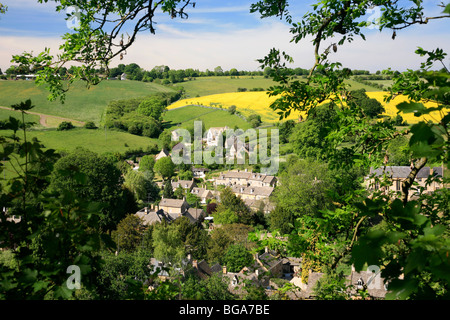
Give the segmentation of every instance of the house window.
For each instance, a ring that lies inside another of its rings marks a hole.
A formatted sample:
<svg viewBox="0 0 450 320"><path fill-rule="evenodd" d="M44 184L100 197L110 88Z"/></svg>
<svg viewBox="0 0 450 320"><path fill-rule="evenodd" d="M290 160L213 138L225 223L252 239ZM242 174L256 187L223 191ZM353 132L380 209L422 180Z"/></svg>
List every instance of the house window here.
<svg viewBox="0 0 450 320"><path fill-rule="evenodd" d="M401 189L401 181L399 180L397 180L396 179L395 184L396 191L400 191Z"/></svg>

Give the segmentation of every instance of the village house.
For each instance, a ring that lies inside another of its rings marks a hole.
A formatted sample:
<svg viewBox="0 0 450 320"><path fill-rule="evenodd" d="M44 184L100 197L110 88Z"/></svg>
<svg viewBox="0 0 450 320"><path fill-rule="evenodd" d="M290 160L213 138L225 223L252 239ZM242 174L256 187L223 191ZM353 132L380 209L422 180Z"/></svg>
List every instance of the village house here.
<svg viewBox="0 0 450 320"><path fill-rule="evenodd" d="M185 198L181 200L177 199L169 199L163 197L159 203L159 204L143 208L135 214L144 220L144 225L150 225L157 222L161 222L164 220L169 222L174 220L183 216L187 217L191 223L201 222L205 214L204 209L195 208L191 208L187 202Z"/></svg>
<svg viewBox="0 0 450 320"><path fill-rule="evenodd" d="M246 187L241 185L233 185L231 188L234 194L240 196L244 201L247 200L261 200L268 199L272 194L274 190L274 187L260 187L250 186Z"/></svg>
<svg viewBox="0 0 450 320"><path fill-rule="evenodd" d="M171 182L173 190L175 191L176 189L180 187L190 192L195 186L196 188L196 184L194 180L194 179L190 180L183 180L173 181Z"/></svg>
<svg viewBox="0 0 450 320"><path fill-rule="evenodd" d="M258 173L246 170L234 170L221 173L214 181L215 185L221 185L230 186L237 185L241 186L264 187L275 187L277 180L275 176Z"/></svg>
<svg viewBox="0 0 450 320"><path fill-rule="evenodd" d="M401 191L403 181L407 178L411 171L411 168L407 166L387 166L376 169L371 168L369 175L365 180L368 189L375 191L381 190L386 192L393 191ZM418 173L415 179L419 187L423 188L424 192L428 193L444 187L441 179L434 181L430 184L425 183L429 177L443 177L443 167L423 167ZM385 174L391 183L388 187L380 187L379 182L374 178L382 179ZM417 188L415 185L413 188Z"/></svg>
<svg viewBox="0 0 450 320"><path fill-rule="evenodd" d="M257 200L253 199L243 199L244 203L253 211L260 211L266 214L268 214L274 210L276 206L272 203L271 203L269 199L261 199Z"/></svg>
<svg viewBox="0 0 450 320"><path fill-rule="evenodd" d="M155 160L157 161L162 158L165 157L171 156L170 155L169 151L164 148L156 155Z"/></svg>
<svg viewBox="0 0 450 320"><path fill-rule="evenodd" d="M218 146L219 144L219 140L223 133L224 132L229 129L226 125L225 127L212 127L207 130L206 135L206 142L207 146Z"/></svg>
<svg viewBox="0 0 450 320"><path fill-rule="evenodd" d="M198 178L203 179L206 177L206 173L209 172L209 169L205 168L196 168L194 167L193 166L192 171L194 178Z"/></svg>
<svg viewBox="0 0 450 320"><path fill-rule="evenodd" d="M197 187L193 187L190 191L190 192L200 198L201 204L207 204L207 201L214 198L214 196L211 190L207 190L207 189L203 187L201 188Z"/></svg>

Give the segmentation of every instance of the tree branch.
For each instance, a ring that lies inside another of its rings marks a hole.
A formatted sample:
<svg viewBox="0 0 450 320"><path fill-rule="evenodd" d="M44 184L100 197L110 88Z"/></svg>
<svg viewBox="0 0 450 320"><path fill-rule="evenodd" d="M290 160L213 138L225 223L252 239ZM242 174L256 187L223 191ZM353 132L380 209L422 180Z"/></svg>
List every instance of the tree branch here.
<svg viewBox="0 0 450 320"><path fill-rule="evenodd" d="M408 202L408 198L409 190L413 183L418 173L426 164L428 160L428 158L424 157L417 161L414 165L414 166L406 179L402 182L402 187L401 185L403 195L402 196L402 201L404 205Z"/></svg>

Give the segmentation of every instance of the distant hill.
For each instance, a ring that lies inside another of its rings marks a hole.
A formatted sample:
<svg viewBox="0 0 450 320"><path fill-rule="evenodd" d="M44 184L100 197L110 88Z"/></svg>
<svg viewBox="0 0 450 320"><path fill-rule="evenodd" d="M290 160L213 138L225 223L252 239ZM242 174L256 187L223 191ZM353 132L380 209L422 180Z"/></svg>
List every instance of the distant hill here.
<svg viewBox="0 0 450 320"><path fill-rule="evenodd" d="M48 91L43 87L37 87L33 81L17 80L19 81L0 81L0 106L10 107L11 105L25 100L30 98L36 107L32 110L35 112L67 118L85 122L92 121L98 124L100 123L108 102L112 100L132 98L147 96L157 92L168 92L173 91L173 89L154 83L149 83L134 81L105 80L98 85L87 88L82 82L74 83L68 92L64 105L57 101L51 102L47 100Z"/></svg>

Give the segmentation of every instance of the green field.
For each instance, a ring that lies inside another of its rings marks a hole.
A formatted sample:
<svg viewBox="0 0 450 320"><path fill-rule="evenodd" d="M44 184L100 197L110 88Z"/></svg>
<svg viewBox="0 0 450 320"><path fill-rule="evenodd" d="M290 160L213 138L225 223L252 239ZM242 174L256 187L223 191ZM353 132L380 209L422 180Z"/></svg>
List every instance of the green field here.
<svg viewBox="0 0 450 320"><path fill-rule="evenodd" d="M64 105L57 101L51 102L47 100L48 91L43 87L38 87L31 81L18 80L20 81L0 81L0 106L4 106L9 107L13 104L29 99L31 99L35 107L32 111L40 113L62 117L82 121L93 121L97 124L100 124L104 112L109 101L123 99L142 97L150 95L157 92L169 92L173 89L157 84L134 81L111 81L105 80L98 85L87 88L82 82L74 83L67 95Z"/></svg>
<svg viewBox="0 0 450 320"><path fill-rule="evenodd" d="M75 129L64 131L58 131L54 129L38 130L31 130L27 132L27 139L37 138L46 148L51 148L60 151L71 151L78 147L82 147L101 154L106 153L122 153L128 150L142 148L144 151L149 145L158 144L158 140L134 135L125 132L113 131L101 129L95 129L73 128ZM5 135L11 134L11 131L1 130L0 134ZM22 131L18 131L18 137L23 137Z"/></svg>
<svg viewBox="0 0 450 320"><path fill-rule="evenodd" d="M22 117L21 113L16 111L10 110L0 109L0 121L3 121L9 119L9 117L12 117L22 121ZM39 122L40 118L38 115L30 114L26 114L25 117L25 121L28 122L32 122L36 124L36 126L39 126Z"/></svg>
<svg viewBox="0 0 450 320"><path fill-rule="evenodd" d="M101 125L103 115L109 102L114 100L144 97L159 92L172 92L176 86L184 86L187 97L193 97L221 93L237 92L237 88L245 88L249 91L254 88L261 88L266 89L275 84L272 80L259 76L252 77L248 76L231 78L232 77L210 77L198 78L171 86L165 86L154 83L147 83L135 81L103 81L99 85L88 88L81 82L73 84L67 95L65 103L61 105L59 101L51 102L47 100L48 91L43 87L38 87L31 81L0 81L0 106L7 107L30 98L35 106L31 111L42 114L45 119L47 127L55 128L62 120L55 117L66 118L73 121L94 121L97 125ZM146 148L150 144L157 142L157 140L116 131L92 130L80 128L62 132L52 129L44 128L40 123L40 115L28 114L25 121L31 121L37 124L30 133L30 137L37 137L46 147L58 150L71 150L77 147L82 146L98 153L113 152L123 153L128 149ZM237 127L244 130L249 128L249 124L243 119L236 115L229 114L226 110L205 108L194 106L190 106L167 111L164 116L165 126L172 129L190 126L196 120L202 120L206 128L227 126L231 128ZM5 120L12 116L19 119L20 113L9 110L0 109L0 120ZM353 89L364 88L368 91L377 91L372 88L353 81L348 80ZM1 132L2 135L7 134L6 130ZM81 127L81 124L73 123Z"/></svg>
<svg viewBox="0 0 450 320"><path fill-rule="evenodd" d="M277 84L272 79L261 76L247 76L230 78L230 76L224 76L220 77L207 77L193 78L196 79L177 84L174 86L181 86L185 89L187 98L193 98L199 96L201 96L224 93L237 92L237 88L245 88L248 90L255 88L262 88L265 90ZM379 89L359 83L350 79L345 82L350 85L352 90L357 90L363 88L367 91L379 91ZM303 78L299 77L300 81Z"/></svg>
<svg viewBox="0 0 450 320"><path fill-rule="evenodd" d="M173 128L184 128L193 124L194 121L203 121L206 130L211 127L222 127L227 126L231 128L237 127L244 130L250 128L249 123L243 119L236 115L231 115L227 110L206 108L197 106L187 106L167 111L164 117L164 121Z"/></svg>

